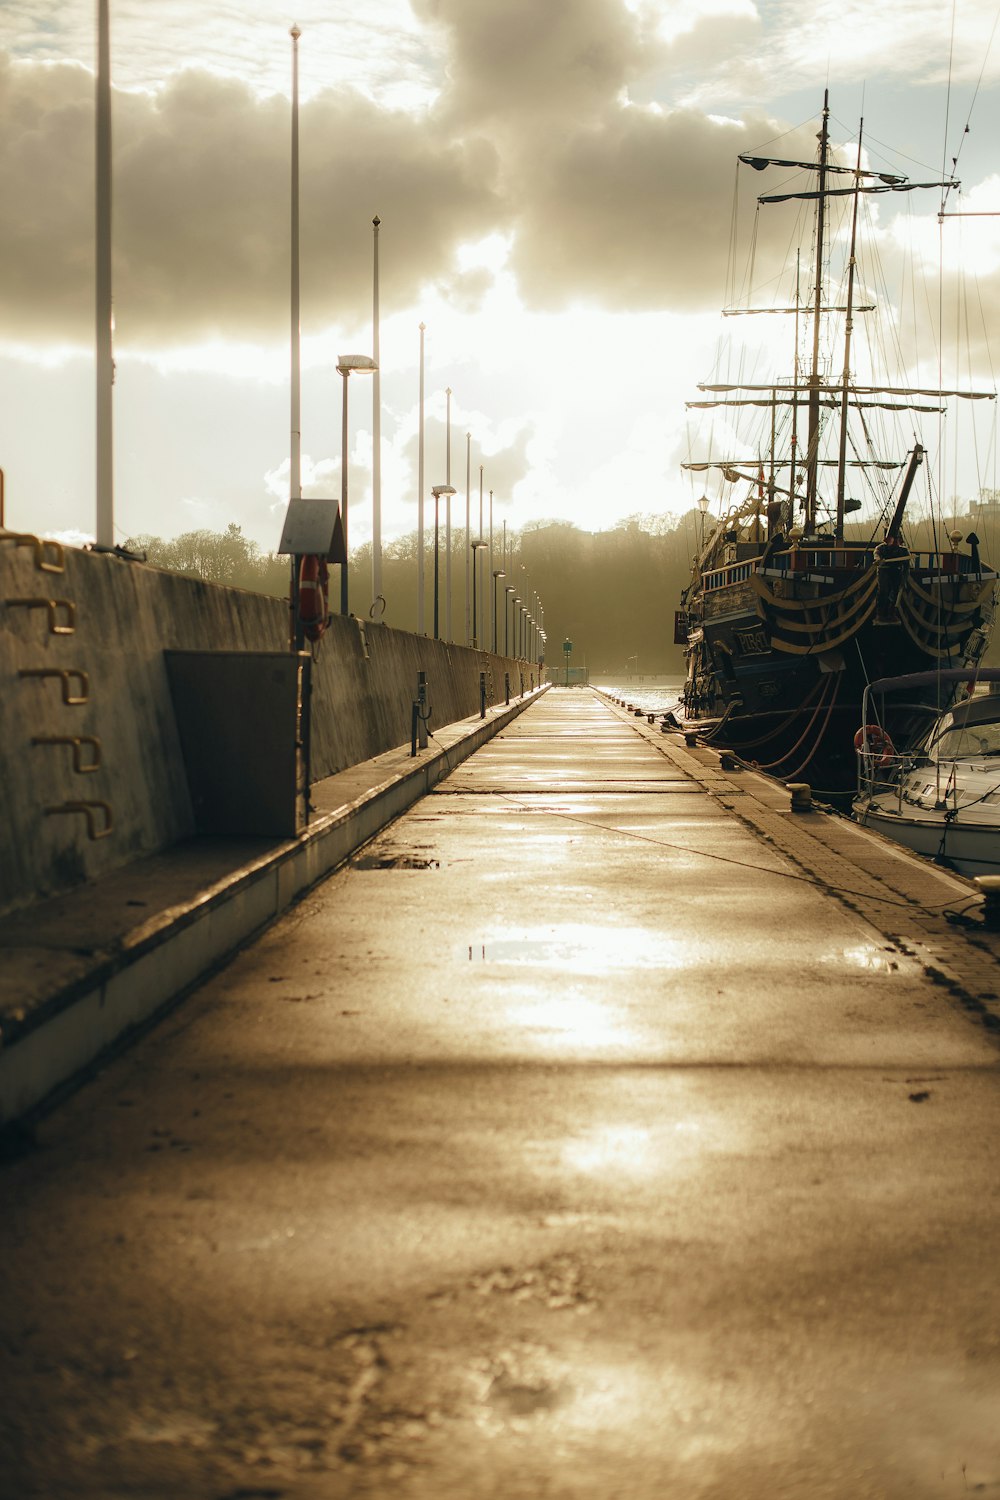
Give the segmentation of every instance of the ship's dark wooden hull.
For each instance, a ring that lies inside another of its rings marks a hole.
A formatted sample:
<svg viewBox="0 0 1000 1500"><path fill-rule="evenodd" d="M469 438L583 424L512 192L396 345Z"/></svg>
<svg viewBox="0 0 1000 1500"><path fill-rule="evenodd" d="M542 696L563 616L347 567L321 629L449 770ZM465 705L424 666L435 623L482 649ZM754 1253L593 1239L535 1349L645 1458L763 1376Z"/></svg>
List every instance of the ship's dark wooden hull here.
<svg viewBox="0 0 1000 1500"><path fill-rule="evenodd" d="M843 550L791 558L797 566L766 567L751 559L714 572L690 599L687 623L688 669L683 711L686 724L703 727L705 738L784 780L808 779L816 789L838 795L854 788L856 768L853 740L859 726L865 684L883 676L974 664L985 650L997 576L955 556L878 563L872 554L850 555ZM901 746L926 720L900 709L889 731ZM934 703L934 688L927 688L926 702Z"/></svg>

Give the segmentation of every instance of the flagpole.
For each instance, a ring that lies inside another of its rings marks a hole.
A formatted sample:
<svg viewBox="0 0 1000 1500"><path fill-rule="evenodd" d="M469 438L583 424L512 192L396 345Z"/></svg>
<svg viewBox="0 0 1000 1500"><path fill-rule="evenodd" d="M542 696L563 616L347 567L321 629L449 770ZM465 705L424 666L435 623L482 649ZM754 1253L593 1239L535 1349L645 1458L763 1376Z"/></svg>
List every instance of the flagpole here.
<svg viewBox="0 0 1000 1500"><path fill-rule="evenodd" d="M98 0L98 47L96 97L96 194L95 209L96 231L95 255L96 349L96 512L95 541L99 549L114 549L113 409L114 362L113 357L111 116L110 45L109 0Z"/></svg>
<svg viewBox="0 0 1000 1500"><path fill-rule="evenodd" d="M446 618L445 639L450 641L452 637L452 555L451 510L452 496L449 492L446 496L446 579L445 586L446 608ZM451 487L451 388L446 388L446 486Z"/></svg>
<svg viewBox="0 0 1000 1500"><path fill-rule="evenodd" d="M291 324L290 493L292 499L301 498L301 430L300 407L301 378L300 367L300 267L299 216L299 103L298 42L302 31L294 24L290 31L293 44L292 81L291 160Z"/></svg>
<svg viewBox="0 0 1000 1500"><path fill-rule="evenodd" d="M291 357L290 390L290 468L289 491L291 501L301 498L301 430L300 407L301 378L300 363L299 186L299 111L298 44L301 32L296 24L290 30L292 42L291 185L290 257L291 261L290 300L290 335ZM292 619L291 642L293 651L302 650L304 643L304 632L299 612L299 558L293 555L291 559L291 579L290 594Z"/></svg>
<svg viewBox="0 0 1000 1500"><path fill-rule="evenodd" d="M372 219L373 229L373 356L375 367L373 374L373 447L372 470L373 506L372 555L372 597L373 605L382 595L381 511L380 363L379 330L379 234L380 220L377 215Z"/></svg>
<svg viewBox="0 0 1000 1500"><path fill-rule="evenodd" d="M417 633L421 635L425 634L424 567L424 345L425 325L422 321L419 326L420 336L419 371L419 415L418 438L418 528L417 551L418 574L417 587Z"/></svg>

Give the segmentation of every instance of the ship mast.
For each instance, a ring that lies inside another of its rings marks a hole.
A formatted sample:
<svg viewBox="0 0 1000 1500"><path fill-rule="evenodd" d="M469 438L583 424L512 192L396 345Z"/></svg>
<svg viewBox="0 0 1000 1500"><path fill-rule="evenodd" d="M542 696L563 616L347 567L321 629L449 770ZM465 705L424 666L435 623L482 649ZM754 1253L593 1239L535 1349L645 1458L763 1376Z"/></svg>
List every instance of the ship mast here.
<svg viewBox="0 0 1000 1500"><path fill-rule="evenodd" d="M861 146L863 127L863 119L859 124L857 170L853 208L850 249L848 269L847 308L846 313L838 459L835 536L839 542L843 539L845 511L846 479L846 459L851 342L852 336L858 212L860 197Z"/></svg>
<svg viewBox="0 0 1000 1500"><path fill-rule="evenodd" d="M809 379L805 530L808 535L815 527L820 411L820 336L823 299L823 267L825 244L826 192L827 170L829 158L829 117L828 90L825 90L819 151L819 167L816 236L816 263L814 295L812 361Z"/></svg>
<svg viewBox="0 0 1000 1500"><path fill-rule="evenodd" d="M790 447L791 465L789 481L792 499L787 509L788 520L785 527L786 531L794 524L798 481L798 400L792 403L791 414L791 434ZM800 379L800 322L801 300L801 251L796 251L796 281L795 285L793 389L798 392Z"/></svg>

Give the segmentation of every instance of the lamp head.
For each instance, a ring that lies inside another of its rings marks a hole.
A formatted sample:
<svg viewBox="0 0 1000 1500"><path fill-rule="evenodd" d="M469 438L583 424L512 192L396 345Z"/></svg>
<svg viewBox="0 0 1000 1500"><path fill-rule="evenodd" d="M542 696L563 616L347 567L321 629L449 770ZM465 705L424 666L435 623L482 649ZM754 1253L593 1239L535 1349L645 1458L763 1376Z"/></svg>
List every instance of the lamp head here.
<svg viewBox="0 0 1000 1500"><path fill-rule="evenodd" d="M377 368L375 361L369 356L362 354L339 355L336 368L338 373L348 377L351 373L373 373Z"/></svg>

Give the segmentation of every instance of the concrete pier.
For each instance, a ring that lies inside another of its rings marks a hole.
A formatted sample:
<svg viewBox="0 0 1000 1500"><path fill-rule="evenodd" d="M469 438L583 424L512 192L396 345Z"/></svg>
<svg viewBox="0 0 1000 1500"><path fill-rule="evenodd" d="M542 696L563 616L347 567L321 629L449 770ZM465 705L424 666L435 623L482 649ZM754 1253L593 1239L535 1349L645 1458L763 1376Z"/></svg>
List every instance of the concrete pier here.
<svg viewBox="0 0 1000 1500"><path fill-rule="evenodd" d="M975 888L834 817L792 811L785 791L576 688L540 697L79 1093L39 1123L25 1153L0 1169L2 1476L11 1496L90 1500L330 1500L358 1496L589 1500L771 1500L771 1496L917 1500L1000 1490L1000 1307L995 1248L1000 1230L997 935L983 929Z"/></svg>

